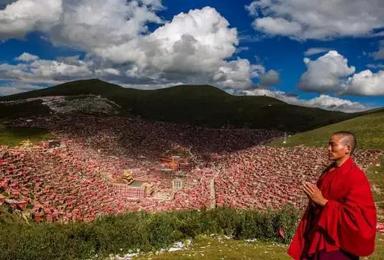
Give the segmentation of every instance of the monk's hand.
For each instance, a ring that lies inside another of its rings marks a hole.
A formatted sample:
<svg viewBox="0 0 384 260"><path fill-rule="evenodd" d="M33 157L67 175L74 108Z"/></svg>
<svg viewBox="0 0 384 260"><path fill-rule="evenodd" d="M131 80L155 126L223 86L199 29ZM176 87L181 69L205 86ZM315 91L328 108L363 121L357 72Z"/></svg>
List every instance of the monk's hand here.
<svg viewBox="0 0 384 260"><path fill-rule="evenodd" d="M303 182L303 189L306 194L310 200L317 204L324 207L328 200L323 197L322 193L319 188L315 185L311 183L307 182Z"/></svg>

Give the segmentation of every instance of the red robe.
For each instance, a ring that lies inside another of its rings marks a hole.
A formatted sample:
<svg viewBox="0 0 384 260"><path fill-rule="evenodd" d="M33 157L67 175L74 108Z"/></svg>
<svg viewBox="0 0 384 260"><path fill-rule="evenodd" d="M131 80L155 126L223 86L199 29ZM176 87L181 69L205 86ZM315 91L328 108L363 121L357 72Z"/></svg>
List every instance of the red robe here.
<svg viewBox="0 0 384 260"><path fill-rule="evenodd" d="M369 255L374 251L375 243L377 217L376 216L376 209L367 177L361 169L349 157L341 166L332 168L324 172L320 177L317 184L323 195L328 201L324 207L315 204L310 202L299 224L288 249L288 254L295 259L301 259L304 254L311 255L323 251L330 252L342 249L356 256L365 256Z"/></svg>

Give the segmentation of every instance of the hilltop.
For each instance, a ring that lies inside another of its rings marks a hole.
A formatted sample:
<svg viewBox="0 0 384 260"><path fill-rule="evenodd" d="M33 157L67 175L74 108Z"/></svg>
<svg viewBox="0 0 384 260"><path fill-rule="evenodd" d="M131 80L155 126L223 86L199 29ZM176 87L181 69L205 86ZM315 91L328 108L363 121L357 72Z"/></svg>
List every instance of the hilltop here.
<svg viewBox="0 0 384 260"><path fill-rule="evenodd" d="M317 108L313 108L291 105L270 97L262 96L237 96L231 95L215 87L207 85L183 85L153 90L141 90L123 87L96 79L69 82L48 88L7 96L1 97L0 101L30 100L26 103L18 102L11 105L2 103L0 105L1 110L0 117L32 116L34 114L46 114L50 112L39 98L51 96L64 96L67 100L80 99L90 95L99 96L116 104L120 107L119 114L125 116L139 116L150 120L189 124L217 128L223 127L265 129L272 129L291 132L296 132L308 130L355 117L362 113L349 114L340 112L328 111Z"/></svg>

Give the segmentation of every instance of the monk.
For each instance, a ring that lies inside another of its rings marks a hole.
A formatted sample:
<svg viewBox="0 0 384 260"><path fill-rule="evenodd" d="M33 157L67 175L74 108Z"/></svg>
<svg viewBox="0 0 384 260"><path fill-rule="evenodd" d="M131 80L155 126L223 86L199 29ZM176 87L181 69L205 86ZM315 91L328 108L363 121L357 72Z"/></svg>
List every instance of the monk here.
<svg viewBox="0 0 384 260"><path fill-rule="evenodd" d="M375 245L376 227L376 209L368 180L364 173L355 163L351 157L356 147L356 138L351 132L345 131L333 133L330 138L328 146L328 156L332 163L322 174L315 185L308 182L303 183L303 190L309 199L309 203L293 237L287 253L296 260L329 259L341 260L346 259L359 259L359 256L367 256L373 253Z"/></svg>

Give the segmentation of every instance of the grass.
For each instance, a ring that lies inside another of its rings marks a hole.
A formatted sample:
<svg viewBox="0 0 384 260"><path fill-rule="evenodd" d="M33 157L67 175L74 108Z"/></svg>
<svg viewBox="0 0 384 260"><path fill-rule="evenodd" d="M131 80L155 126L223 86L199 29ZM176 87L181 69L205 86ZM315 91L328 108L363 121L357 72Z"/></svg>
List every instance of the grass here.
<svg viewBox="0 0 384 260"><path fill-rule="evenodd" d="M269 145L275 146L290 147L300 145L318 147L325 147L328 142L330 135L334 132L344 130L352 131L356 135L358 142L358 148L365 149L384 149L384 112L378 112L361 116L341 122L322 127L317 129L297 134L287 138L286 144L283 144L283 138L276 139Z"/></svg>
<svg viewBox="0 0 384 260"><path fill-rule="evenodd" d="M374 199L377 204L379 212L378 213L378 218L382 221L384 221L384 156L382 156L380 164L380 166L373 166L369 168L367 172L367 176L371 183L373 188L372 187L373 191Z"/></svg>
<svg viewBox="0 0 384 260"><path fill-rule="evenodd" d="M6 126L0 122L0 145L12 146L16 146L18 145L23 141L28 140L32 143L36 143L40 141L45 140L52 138L52 136L46 129L34 128L21 128L23 127L11 128Z"/></svg>
<svg viewBox="0 0 384 260"><path fill-rule="evenodd" d="M248 242L244 240L240 240L228 239L222 236L211 237L213 236L202 235L195 238L190 246L183 250L172 252L158 253L154 252L138 256L133 258L142 260L147 259L160 260L175 259L243 259L289 259L286 253L288 247L286 244L261 241L257 240Z"/></svg>
<svg viewBox="0 0 384 260"><path fill-rule="evenodd" d="M287 254L288 245L286 244L267 242L258 240L250 242L243 240L226 239L222 237L198 236L192 243L192 244L185 249L180 251L159 253L153 252L145 254L141 254L133 259L143 260L145 259L162 260L207 259L205 260L213 259L258 259L287 260L291 259ZM376 241L377 248L372 256L366 257L361 257L360 259L382 260L384 255L384 234L377 234Z"/></svg>

